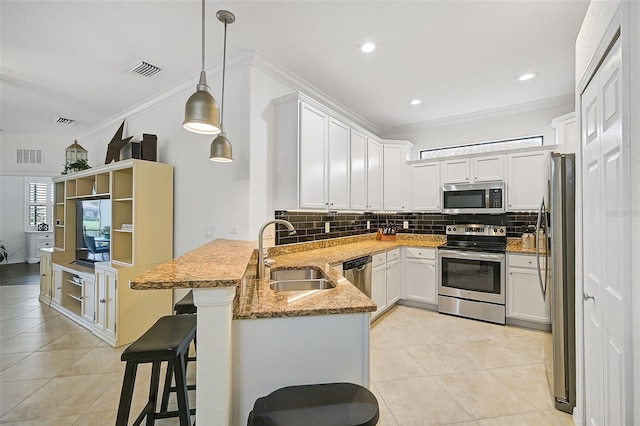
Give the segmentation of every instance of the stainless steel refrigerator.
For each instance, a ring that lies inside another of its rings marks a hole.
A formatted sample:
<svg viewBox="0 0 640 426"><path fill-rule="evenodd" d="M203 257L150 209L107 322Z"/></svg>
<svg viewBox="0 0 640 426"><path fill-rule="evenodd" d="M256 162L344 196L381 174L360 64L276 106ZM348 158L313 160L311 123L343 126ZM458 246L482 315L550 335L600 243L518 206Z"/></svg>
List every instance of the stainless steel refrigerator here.
<svg viewBox="0 0 640 426"><path fill-rule="evenodd" d="M547 202L543 199L538 217L537 228L539 234L544 236L537 241L543 241L545 250L537 250L538 268L541 290L544 297L551 297L551 320L552 334L545 352L546 371L556 408L571 414L576 402L575 309L575 154L567 154L551 153L549 188ZM545 257L545 263L541 262L541 257Z"/></svg>

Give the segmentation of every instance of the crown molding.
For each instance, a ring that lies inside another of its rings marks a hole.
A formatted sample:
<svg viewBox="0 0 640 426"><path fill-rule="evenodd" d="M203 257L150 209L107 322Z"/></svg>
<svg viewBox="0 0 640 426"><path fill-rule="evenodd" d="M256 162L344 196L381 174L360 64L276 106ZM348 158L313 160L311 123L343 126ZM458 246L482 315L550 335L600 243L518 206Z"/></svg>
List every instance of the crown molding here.
<svg viewBox="0 0 640 426"><path fill-rule="evenodd" d="M575 102L574 94L568 94L562 96L521 104L497 108L449 117L410 124L382 130L382 137L389 137L395 135L408 133L435 127L457 124L483 119L500 117L510 115L535 111L564 106L573 106Z"/></svg>

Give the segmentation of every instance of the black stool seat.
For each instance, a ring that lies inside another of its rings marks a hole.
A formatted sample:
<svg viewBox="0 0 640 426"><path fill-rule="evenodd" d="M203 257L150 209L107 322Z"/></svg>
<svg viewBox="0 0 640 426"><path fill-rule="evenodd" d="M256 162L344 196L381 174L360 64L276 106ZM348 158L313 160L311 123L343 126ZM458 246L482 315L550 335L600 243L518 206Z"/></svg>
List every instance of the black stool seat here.
<svg viewBox="0 0 640 426"><path fill-rule="evenodd" d="M247 426L310 426L314 425L331 426L371 426L377 424L379 416L379 408L375 396L366 388L350 383L331 383L283 387L266 396L257 399L247 422Z"/></svg>
<svg viewBox="0 0 640 426"><path fill-rule="evenodd" d="M174 308L175 313L179 315L184 314L193 314L197 313L197 309L194 303L193 294L193 290L190 290L182 299L175 303Z"/></svg>
<svg viewBox="0 0 640 426"><path fill-rule="evenodd" d="M188 390L186 382L186 359L191 341L195 338L196 330L196 316L192 315L163 316L137 340L124 350L121 356L121 360L126 362L126 366L122 389L116 421L116 426L126 426L128 423L138 365L142 363L152 363L151 381L149 388L149 395L147 403L132 425L140 425L145 416L147 425L153 425L156 419L175 417L179 417L181 426L191 426L190 416L195 414L195 409L189 409ZM166 404L162 406L160 412L156 412L158 395L160 370L162 362L167 362L167 369L175 379L176 385L172 390L176 392L178 407L178 411L167 411Z"/></svg>

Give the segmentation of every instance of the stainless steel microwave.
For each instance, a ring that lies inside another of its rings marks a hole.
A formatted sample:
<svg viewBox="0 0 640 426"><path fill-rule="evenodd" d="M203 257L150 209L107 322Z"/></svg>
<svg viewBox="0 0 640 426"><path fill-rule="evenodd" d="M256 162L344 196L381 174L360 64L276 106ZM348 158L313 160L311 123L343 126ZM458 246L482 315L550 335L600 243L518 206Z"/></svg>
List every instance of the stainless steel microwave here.
<svg viewBox="0 0 640 426"><path fill-rule="evenodd" d="M441 196L442 198L442 213L447 214L501 214L505 212L505 187L504 182L500 181L471 184L446 184L442 186Z"/></svg>

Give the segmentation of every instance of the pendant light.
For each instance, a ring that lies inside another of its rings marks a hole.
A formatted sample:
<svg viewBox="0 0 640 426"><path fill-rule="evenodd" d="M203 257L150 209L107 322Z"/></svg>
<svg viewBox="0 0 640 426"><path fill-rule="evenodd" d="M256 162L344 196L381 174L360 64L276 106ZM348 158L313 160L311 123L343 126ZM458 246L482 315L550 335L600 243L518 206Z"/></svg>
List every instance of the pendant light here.
<svg viewBox="0 0 640 426"><path fill-rule="evenodd" d="M232 147L226 136L223 126L224 104L225 79L226 67L226 52L227 24L235 23L235 16L229 11L223 10L219 10L216 15L218 20L224 23L224 37L223 60L222 81L221 104L220 134L215 138L211 144L210 151L210 160L218 162L229 162L233 161L232 156Z"/></svg>
<svg viewBox="0 0 640 426"><path fill-rule="evenodd" d="M202 68L196 92L188 99L185 108L185 119L182 126L187 130L195 133L211 135L216 135L221 131L218 119L219 110L215 100L210 92L210 88L207 84L206 80L205 65L205 0L202 0Z"/></svg>

